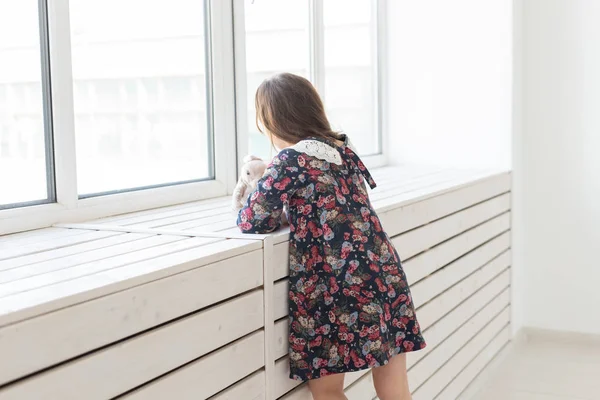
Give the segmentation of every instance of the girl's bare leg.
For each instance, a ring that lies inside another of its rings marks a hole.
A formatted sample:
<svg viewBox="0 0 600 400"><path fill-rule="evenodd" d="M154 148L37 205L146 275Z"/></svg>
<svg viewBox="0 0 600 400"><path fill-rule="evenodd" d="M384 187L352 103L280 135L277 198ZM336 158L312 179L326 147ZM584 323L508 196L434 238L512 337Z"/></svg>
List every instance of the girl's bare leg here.
<svg viewBox="0 0 600 400"><path fill-rule="evenodd" d="M408 384L406 365L406 354L398 354L391 359L387 365L375 368L372 371L374 383L377 395L380 400L410 400L411 396Z"/></svg>
<svg viewBox="0 0 600 400"><path fill-rule="evenodd" d="M347 400L347 398L344 394L343 385L344 387L344 374L336 374L308 381L308 386L312 394L314 400Z"/></svg>

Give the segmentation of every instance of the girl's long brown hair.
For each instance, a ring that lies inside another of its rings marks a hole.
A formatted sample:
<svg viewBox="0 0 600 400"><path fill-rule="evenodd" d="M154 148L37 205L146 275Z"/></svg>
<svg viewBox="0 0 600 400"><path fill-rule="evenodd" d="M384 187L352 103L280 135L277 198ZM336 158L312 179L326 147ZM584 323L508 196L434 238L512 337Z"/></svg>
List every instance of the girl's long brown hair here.
<svg viewBox="0 0 600 400"><path fill-rule="evenodd" d="M322 100L311 82L304 78L290 73L281 73L263 81L257 90L255 99L256 111L256 123L260 132L264 133L261 124L267 132L289 143L296 143L301 140L311 137L317 137L332 141L341 139L339 133L333 131L327 118Z"/></svg>

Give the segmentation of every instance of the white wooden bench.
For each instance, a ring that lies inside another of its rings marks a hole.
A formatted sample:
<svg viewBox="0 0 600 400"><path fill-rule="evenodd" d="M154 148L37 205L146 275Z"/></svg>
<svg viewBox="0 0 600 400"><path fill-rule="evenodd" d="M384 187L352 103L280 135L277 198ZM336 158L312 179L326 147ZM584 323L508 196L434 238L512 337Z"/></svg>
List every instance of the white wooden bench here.
<svg viewBox="0 0 600 400"><path fill-rule="evenodd" d="M305 400L310 398L307 388L288 378L287 347L287 230L270 235L240 235L226 197L129 214L104 219L0 237L0 399L132 399ZM409 377L415 400L455 399L510 338L510 173L483 172L427 168L392 167L373 171L379 188L370 193L373 203L404 262L428 348L409 356ZM347 394L350 399L369 400L375 398L370 372L366 371L346 375Z"/></svg>

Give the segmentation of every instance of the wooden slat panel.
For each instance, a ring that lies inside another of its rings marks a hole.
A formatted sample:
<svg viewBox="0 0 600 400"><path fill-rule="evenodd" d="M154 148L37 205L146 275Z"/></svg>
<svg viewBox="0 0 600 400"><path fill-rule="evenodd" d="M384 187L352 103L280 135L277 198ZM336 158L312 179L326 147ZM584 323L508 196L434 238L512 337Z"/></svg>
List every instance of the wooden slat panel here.
<svg viewBox="0 0 600 400"><path fill-rule="evenodd" d="M276 243L280 243L289 241L290 237L290 231L289 227L285 227L278 230L278 231L273 234L274 242Z"/></svg>
<svg viewBox="0 0 600 400"><path fill-rule="evenodd" d="M464 186L490 176L488 173L476 171L460 170L454 170L450 169L441 172L437 174L423 177L405 185L403 181L397 181L389 185L381 195L377 189L373 190L373 195L368 197L372 199L375 206L382 210L386 210L391 204L395 207L400 205L398 201L400 198L400 203L429 196L433 193L442 192L446 191L450 188Z"/></svg>
<svg viewBox="0 0 600 400"><path fill-rule="evenodd" d="M467 367L460 372L456 377L436 398L440 400L449 399L458 399L460 395L469 385L509 342L510 338L510 331L505 329L489 343L485 349L481 352L469 363Z"/></svg>
<svg viewBox="0 0 600 400"><path fill-rule="evenodd" d="M466 323L453 333L433 350L429 352L428 356L424 358L410 369L409 374L409 380L412 390L416 390L436 371L444 364L482 329L489 323L494 324L499 327L506 325L510 320L510 310L508 307L508 303L497 300L489 304Z"/></svg>
<svg viewBox="0 0 600 400"><path fill-rule="evenodd" d="M498 318L488 325L469 342L442 367L431 375L427 382L413 393L413 400L430 400L435 398L469 363L479 352L485 348L499 335L507 342L510 338L510 327L505 319Z"/></svg>
<svg viewBox="0 0 600 400"><path fill-rule="evenodd" d="M290 357L286 356L276 361L275 366L273 373L273 377L275 388L274 392L276 398L278 398L296 387L302 383L299 381L290 379L289 376L290 371L289 364L289 358Z"/></svg>
<svg viewBox="0 0 600 400"><path fill-rule="evenodd" d="M446 315L432 326L423 331L426 339L427 345L425 349L409 354L408 359L408 366L414 365L440 344L453 332L465 323L485 305L493 301L510 302L510 288L506 288L499 295L496 291L497 287L493 282L485 286Z"/></svg>
<svg viewBox="0 0 600 400"><path fill-rule="evenodd" d="M313 400L313 397L311 395L307 385L306 384L302 384L302 385L292 391L281 397L279 398L282 400Z"/></svg>
<svg viewBox="0 0 600 400"><path fill-rule="evenodd" d="M94 241L46 251L27 255L0 261L0 271L4 271L17 268L28 265L42 263L54 260L61 259L59 262L69 262L71 256L77 257L82 253L109 247L118 244L128 242L142 238L149 237L149 235L131 234L122 233L107 238Z"/></svg>
<svg viewBox="0 0 600 400"><path fill-rule="evenodd" d="M274 255L273 266L273 276L274 280L278 280L283 278L289 275L289 242L285 240L285 242L274 245L274 250L273 257Z"/></svg>
<svg viewBox="0 0 600 400"><path fill-rule="evenodd" d="M0 397L4 400L17 400L37 397L42 392L46 397L64 400L74 399L101 400L111 398L137 387L243 336L260 328L263 323L263 312L262 291L255 291L180 320L166 325L61 366L27 379L0 391ZM102 379L90 379L90 377L102 377Z"/></svg>
<svg viewBox="0 0 600 400"><path fill-rule="evenodd" d="M449 169L442 169L434 172L421 174L417 173L399 177L394 183L386 186L379 185L378 188L372 191L369 196L372 201L376 203L380 201L427 188L436 186L448 182L454 182L465 175L472 176L472 172L461 171Z"/></svg>
<svg viewBox="0 0 600 400"><path fill-rule="evenodd" d="M143 220L136 222L129 222L124 225L126 226L132 226L140 228L147 228L162 227L186 221L194 220L201 221L217 215L226 214L231 215L233 219L236 214L229 205L224 207L216 207L190 213L181 214L170 216L165 216L160 214L156 215L151 219L145 218ZM122 226L123 222L118 224Z"/></svg>
<svg viewBox="0 0 600 400"><path fill-rule="evenodd" d="M106 224L114 224L123 225L132 224L137 222L141 222L153 219L157 216L163 216L165 217L214 208L225 204L226 198L231 201L229 196L192 202L170 206L112 216L91 221L91 223Z"/></svg>
<svg viewBox="0 0 600 400"><path fill-rule="evenodd" d="M438 183L446 182L450 180L454 180L459 176L467 174L473 175L473 171L468 171L451 168L436 168L424 169L418 166L400 166L390 169L381 177L377 172L374 176L378 185L376 189L372 190L373 199L387 198L421 187Z"/></svg>
<svg viewBox="0 0 600 400"><path fill-rule="evenodd" d="M510 209L510 195L506 194L498 197L443 218L393 238L392 241L399 253L402 260L405 260L432 247L506 212Z"/></svg>
<svg viewBox="0 0 600 400"><path fill-rule="evenodd" d="M274 319L277 320L284 317L288 315L288 280L283 280L278 282L274 286Z"/></svg>
<svg viewBox="0 0 600 400"><path fill-rule="evenodd" d="M11 282L0 286L0 298L48 286L64 283L68 285L67 281L72 281L78 278L93 276L97 274L119 268L186 250L200 247L206 244L211 239L199 238L188 238L177 236L157 235L136 242L115 246L110 249L103 249L98 252L90 252L79 256L75 261L76 265L62 264L61 260L40 266L28 266L15 270L7 271L5 275ZM84 261L79 266L77 259ZM91 262L85 262L86 258Z"/></svg>
<svg viewBox="0 0 600 400"><path fill-rule="evenodd" d="M445 194L454 190L479 183L484 180L492 178L491 174L474 172L464 172L456 173L453 177L449 177L438 182L433 182L420 188L416 187L407 192L402 190L397 194L374 200L374 207L384 213L396 208L404 206L408 204L418 202L436 196ZM391 189L397 191L399 189Z"/></svg>
<svg viewBox="0 0 600 400"><path fill-rule="evenodd" d="M262 285L262 251L256 251L227 259L185 272L169 274L164 278L90 301L85 302L28 320L0 328L0 353L11 363L0 363L0 385L4 383L114 342ZM36 357L23 357L22 349L26 349Z"/></svg>
<svg viewBox="0 0 600 400"><path fill-rule="evenodd" d="M262 244L257 241L235 240L222 240L211 244L144 261L66 282L44 287L37 290L0 298L0 326L6 325L38 315L122 290L138 285L220 261L225 258L236 256L253 249L260 248Z"/></svg>
<svg viewBox="0 0 600 400"><path fill-rule="evenodd" d="M147 238L112 246L107 249L100 249L73 256L66 260L64 258L44 263L40 263L6 271L0 273L0 297L65 281L111 269L163 255L195 247L202 244L197 238L189 239L177 236L155 235L157 236L139 235Z"/></svg>
<svg viewBox="0 0 600 400"><path fill-rule="evenodd" d="M236 225L236 217L233 218L226 216L220 221L208 224L205 224L199 227L197 224L191 224L189 227L185 228L190 230L194 229L200 229L204 231L217 232L227 229L232 229L239 233L239 229Z"/></svg>
<svg viewBox="0 0 600 400"><path fill-rule="evenodd" d="M288 320L289 319L285 318L275 323L274 334L275 339L273 343L273 353L275 358L278 359L288 354L289 341L288 336Z"/></svg>
<svg viewBox="0 0 600 400"><path fill-rule="evenodd" d="M463 279L507 250L510 245L510 238L508 232L469 253L411 286L411 291L417 305L424 304L450 287Z"/></svg>
<svg viewBox="0 0 600 400"><path fill-rule="evenodd" d="M375 206L383 212L411 203L416 202L450 193L454 191L485 183L485 182L503 175L511 175L507 172L499 173L491 173L483 171L460 171L456 174L455 179L445 180L436 184L430 185L422 189L413 190L409 193L405 193L395 196L391 196L375 202ZM510 190L508 189L501 192L478 201L472 202L470 205L478 203L486 199L494 197ZM466 208L467 206L461 208Z"/></svg>
<svg viewBox="0 0 600 400"><path fill-rule="evenodd" d="M409 280L410 284L417 282L481 245L506 231L510 228L510 214L506 213L437 246L409 260L403 264L404 268Z"/></svg>
<svg viewBox="0 0 600 400"><path fill-rule="evenodd" d="M238 400L242 399L253 400L265 400L265 374L264 370L253 374L220 393L214 396L210 397L210 400Z"/></svg>
<svg viewBox="0 0 600 400"><path fill-rule="evenodd" d="M78 244L100 239L119 234L116 232L109 232L89 231L73 230L73 235L55 238L22 246L10 246L0 252L0 260L8 259L25 255Z"/></svg>
<svg viewBox="0 0 600 400"><path fill-rule="evenodd" d="M193 400L205 399L211 396L262 367L264 363L264 333L260 331L237 341L233 344L206 356L151 383L121 398L129 400L160 400L171 399L184 400L188 399Z"/></svg>
<svg viewBox="0 0 600 400"><path fill-rule="evenodd" d="M447 193L435 193L431 187L428 192L423 194L423 200L416 199L414 193L407 198L392 198L389 203L378 203L374 205L380 216L385 230L390 236L394 236L448 215L507 192L510 190L510 174L503 174L483 179L479 182L467 182L462 188L452 184L439 191Z"/></svg>
<svg viewBox="0 0 600 400"><path fill-rule="evenodd" d="M272 274L273 249L274 245L272 238L266 236L263 242L263 275L265 303L264 318L264 333L265 341L264 352L266 381L265 386L265 399L274 399L274 383L272 379L275 362L275 358L272 345L275 341L274 326L275 317L274 316L274 307L273 300L275 295L274 290Z"/></svg>
<svg viewBox="0 0 600 400"><path fill-rule="evenodd" d="M213 232L218 230L216 229L210 229L211 226L224 224L228 227L236 227L236 219L235 214L231 213L227 214L221 214L217 215L207 218L198 219L194 220L189 220L177 223L164 226L164 228L179 230L185 230L198 229L207 232Z"/></svg>
<svg viewBox="0 0 600 400"><path fill-rule="evenodd" d="M41 229L5 235L0 235L0 249L10 247L21 246L21 245L39 242L50 238L59 237L64 234L70 235L74 233L64 229L58 228L44 228Z"/></svg>
<svg viewBox="0 0 600 400"><path fill-rule="evenodd" d="M353 384L353 383L357 381L371 370L361 370L359 371L351 372L345 374L344 385L346 388Z"/></svg>
<svg viewBox="0 0 600 400"><path fill-rule="evenodd" d="M440 319L454 308L476 292L480 288L492 280L497 294L504 290L510 283L510 271L507 267L511 261L506 256L495 259L483 268L451 288L431 301L422 306L418 310L418 318L420 323L423 328L427 328Z"/></svg>
<svg viewBox="0 0 600 400"><path fill-rule="evenodd" d="M377 188L373 190L367 187L372 193L384 192L391 190L395 187L402 186L406 184L408 180L413 179L426 178L433 175L442 173L443 168L437 167L427 167L427 168L411 166L395 166L381 169L383 168L378 168L371 170L374 179L377 184Z"/></svg>

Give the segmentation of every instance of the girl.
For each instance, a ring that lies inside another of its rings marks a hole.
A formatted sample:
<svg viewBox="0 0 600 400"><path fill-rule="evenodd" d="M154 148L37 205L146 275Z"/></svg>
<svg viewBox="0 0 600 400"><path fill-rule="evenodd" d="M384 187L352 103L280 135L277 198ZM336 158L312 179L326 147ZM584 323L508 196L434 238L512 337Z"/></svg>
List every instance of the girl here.
<svg viewBox="0 0 600 400"><path fill-rule="evenodd" d="M319 95L308 80L292 74L284 73L265 80L258 89L256 95L257 125L279 151L238 216L238 225L244 233L269 233L279 228L284 205L288 205L288 217L290 228L289 256L290 264L289 291L289 349L291 378L308 382L314 400L346 400L343 390L344 373L372 367L376 392L380 400L409 400L410 396L407 381L405 353L424 348L425 344L416 317L407 281L397 254L370 202L364 180L374 189L375 182L353 149L347 137L332 131Z"/></svg>

